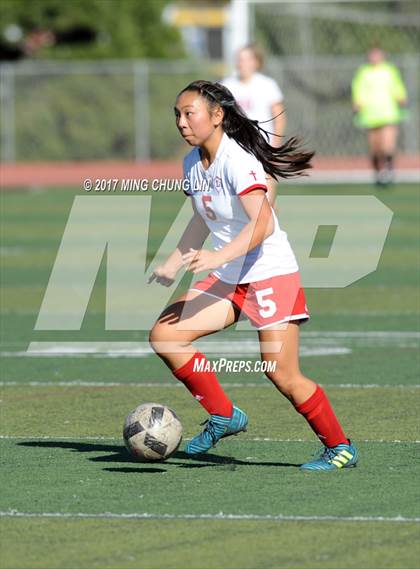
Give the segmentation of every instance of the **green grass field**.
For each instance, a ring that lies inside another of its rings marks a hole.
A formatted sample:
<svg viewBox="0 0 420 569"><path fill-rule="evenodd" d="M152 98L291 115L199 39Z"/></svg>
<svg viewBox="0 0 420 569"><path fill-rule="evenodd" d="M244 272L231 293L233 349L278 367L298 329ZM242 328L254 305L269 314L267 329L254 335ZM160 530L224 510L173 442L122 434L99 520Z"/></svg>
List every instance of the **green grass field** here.
<svg viewBox="0 0 420 569"><path fill-rule="evenodd" d="M175 568L209 569L223 566L238 569L316 568L417 569L420 552L419 437L419 330L418 271L419 210L418 189L413 185L400 185L375 195L395 213L377 271L343 289L307 289L307 297L312 319L302 330L302 366L304 373L324 385L345 428L362 452L358 468L331 474L301 473L297 467L319 449L319 444L304 421L259 373L219 375L229 394L250 416L249 432L223 441L205 457L193 460L181 451L163 463L134 463L124 449L121 434L124 416L141 402L157 401L173 407L183 422L185 439L196 433L206 414L155 356L107 353L27 354L30 342L146 342L147 331L106 331L104 323L106 264L101 266L81 331L34 331L34 326L74 197L83 191L64 189L3 192L0 196L2 208L1 263L1 462L1 569ZM150 259L184 198L179 194L154 194L149 240ZM284 195L374 195L373 186L282 186ZM256 359L256 332L229 330L216 336L225 346L245 346L234 359ZM148 289L141 294L159 294L158 289ZM177 292L187 284L184 278Z"/></svg>

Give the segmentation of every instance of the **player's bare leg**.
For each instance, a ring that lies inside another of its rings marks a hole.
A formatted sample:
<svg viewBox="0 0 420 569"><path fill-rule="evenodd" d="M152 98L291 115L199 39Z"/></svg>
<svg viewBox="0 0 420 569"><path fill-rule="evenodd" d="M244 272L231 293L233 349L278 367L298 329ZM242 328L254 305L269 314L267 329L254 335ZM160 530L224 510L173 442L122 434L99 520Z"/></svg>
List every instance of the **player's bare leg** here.
<svg viewBox="0 0 420 569"><path fill-rule="evenodd" d="M231 402L222 388L210 363L192 344L194 340L230 326L236 320L237 314L229 301L217 299L197 291L191 291L163 311L150 334L150 342L154 350L165 362L172 371L176 378L180 380L211 416L204 429L186 445L186 452L192 455L205 453L223 437L233 435L245 430L248 423L247 415Z"/></svg>
<svg viewBox="0 0 420 569"><path fill-rule="evenodd" d="M381 131L382 141L382 149L385 154L394 154L395 152L398 134L398 129L397 125L389 125L382 127Z"/></svg>
<svg viewBox="0 0 420 569"><path fill-rule="evenodd" d="M382 127L368 129L367 134L368 141L369 153L374 171L375 175L375 181L378 185L382 185L382 174L384 166L384 154L382 146Z"/></svg>
<svg viewBox="0 0 420 569"><path fill-rule="evenodd" d="M175 370L185 364L197 350L191 343L204 336L214 333L230 326L236 319L235 312L230 302L216 299L208 295L195 291L190 291L180 297L162 312L150 333L150 343L155 352L163 359L170 369Z"/></svg>
<svg viewBox="0 0 420 569"><path fill-rule="evenodd" d="M381 128L381 143L382 151L384 158L384 164L386 172L386 183L393 183L394 169L394 160L396 149L398 133L398 129L397 125L387 125Z"/></svg>
<svg viewBox="0 0 420 569"><path fill-rule="evenodd" d="M368 138L369 150L375 174L376 184L383 186L393 182L393 175L394 159L398 133L398 129L397 125L386 125L381 127L370 129L368 131Z"/></svg>
<svg viewBox="0 0 420 569"><path fill-rule="evenodd" d="M305 418L324 446L321 455L316 459L301 466L303 470L334 470L355 465L358 458L358 452L345 435L336 417L328 399L321 387L302 374L299 367L299 325L295 322L287 325L278 325L272 329L259 330L262 360L275 363L273 371L267 372L267 376L282 394L290 400L298 412ZM270 351L266 350L265 345L270 345ZM277 346L275 352L272 348L273 344Z"/></svg>
<svg viewBox="0 0 420 569"><path fill-rule="evenodd" d="M259 338L263 349L265 344L269 346L274 345L279 347L279 351L273 352L260 351L263 361L275 361L275 372L267 372L267 377L271 380L278 390L295 405L302 403L308 399L316 390L316 383L304 376L300 370L299 363L299 325L291 323L287 324L277 325L275 329L272 328L259 331Z"/></svg>

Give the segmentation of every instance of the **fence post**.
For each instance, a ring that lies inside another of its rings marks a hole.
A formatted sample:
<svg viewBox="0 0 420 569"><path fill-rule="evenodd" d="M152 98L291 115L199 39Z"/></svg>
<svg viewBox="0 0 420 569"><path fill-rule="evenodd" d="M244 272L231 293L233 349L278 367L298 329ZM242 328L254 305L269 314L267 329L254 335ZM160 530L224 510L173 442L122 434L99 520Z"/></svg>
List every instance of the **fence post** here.
<svg viewBox="0 0 420 569"><path fill-rule="evenodd" d="M151 158L150 147L150 118L149 75L149 62L134 61L133 66L133 96L134 118L135 156L136 161L148 160Z"/></svg>
<svg viewBox="0 0 420 569"><path fill-rule="evenodd" d="M6 162L14 162L16 158L15 113L15 91L14 87L15 81L15 75L13 66L6 64L0 65L0 121L1 125L0 134L0 153L1 161Z"/></svg>

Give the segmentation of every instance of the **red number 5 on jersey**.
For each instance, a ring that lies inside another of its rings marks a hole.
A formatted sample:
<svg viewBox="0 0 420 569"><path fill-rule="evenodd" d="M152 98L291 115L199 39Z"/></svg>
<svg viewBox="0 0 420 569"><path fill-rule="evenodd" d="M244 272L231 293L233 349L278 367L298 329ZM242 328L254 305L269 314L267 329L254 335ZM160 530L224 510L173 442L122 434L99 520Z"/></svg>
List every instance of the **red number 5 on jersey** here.
<svg viewBox="0 0 420 569"><path fill-rule="evenodd" d="M210 196L202 196L202 203L205 210L206 214L207 217L212 220L216 220L216 215L215 213L209 206L206 202L211 202L212 197Z"/></svg>

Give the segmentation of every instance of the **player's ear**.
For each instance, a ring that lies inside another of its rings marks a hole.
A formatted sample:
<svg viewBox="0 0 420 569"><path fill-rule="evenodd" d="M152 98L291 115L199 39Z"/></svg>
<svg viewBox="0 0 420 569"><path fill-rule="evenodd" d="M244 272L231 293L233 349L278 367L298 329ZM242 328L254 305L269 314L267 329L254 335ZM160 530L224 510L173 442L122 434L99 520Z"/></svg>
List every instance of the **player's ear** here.
<svg viewBox="0 0 420 569"><path fill-rule="evenodd" d="M222 124L224 116L224 112L223 108L219 105L213 110L212 115L212 119L214 127L216 128Z"/></svg>

